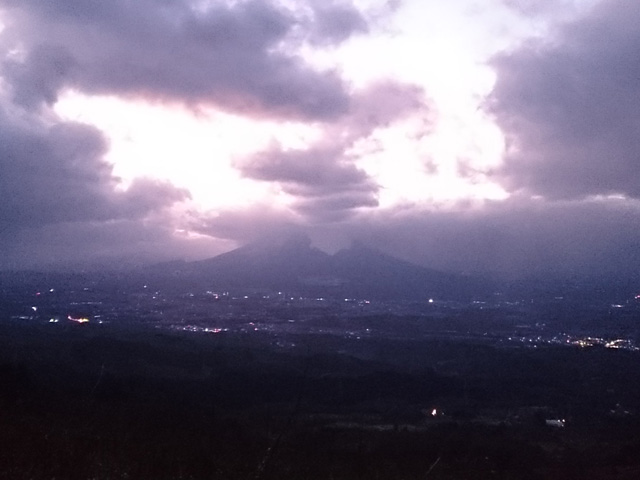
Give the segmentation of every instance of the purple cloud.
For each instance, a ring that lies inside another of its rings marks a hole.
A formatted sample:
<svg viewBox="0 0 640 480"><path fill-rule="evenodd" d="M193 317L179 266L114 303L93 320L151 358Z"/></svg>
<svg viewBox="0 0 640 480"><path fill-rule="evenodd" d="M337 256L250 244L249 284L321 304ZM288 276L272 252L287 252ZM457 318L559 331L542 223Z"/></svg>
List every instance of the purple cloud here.
<svg viewBox="0 0 640 480"><path fill-rule="evenodd" d="M584 17L559 27L553 39L531 41L513 51L496 56L492 63L497 73L497 84L486 105L506 135L507 147L504 167L496 173L508 189L551 198L579 198L597 195L620 195L637 198L640 194L640 98L638 94L640 35L637 25L640 20L640 8L629 8L628 2L617 0L600 3Z"/></svg>
<svg viewBox="0 0 640 480"><path fill-rule="evenodd" d="M18 119L9 116L0 106L0 194L4 200L0 204L0 225L17 226L35 226L65 222L142 218L151 212L160 210L188 197L188 193L169 184L152 180L138 180L127 190L120 192L115 189L118 179L113 176L111 167L103 158L108 146L101 132L90 126L77 123L57 121L50 126L35 116Z"/></svg>
<svg viewBox="0 0 640 480"><path fill-rule="evenodd" d="M309 39L311 43L317 45L338 44L343 42L356 33L366 33L369 29L367 20L362 13L350 2L321 0L311 4L313 13L309 29L311 33Z"/></svg>
<svg viewBox="0 0 640 480"><path fill-rule="evenodd" d="M82 0L22 1L2 0L9 26L3 34L9 47L20 46L25 52L21 58L5 59L2 64L3 77L12 86L15 101L32 109L44 104L53 104L63 88L74 88L89 94L112 94L185 103L189 105L208 104L240 113L310 119L332 119L347 111L349 104L347 88L337 72L317 70L294 52L298 42L338 43L367 28L365 19L351 4L340 2L316 4L311 18L294 9L286 9L275 2L254 0L227 4L218 2L205 7L186 0L177 0L158 2L147 0L132 2L121 0L105 2Z"/></svg>
<svg viewBox="0 0 640 480"><path fill-rule="evenodd" d="M341 119L325 126L321 139L305 149L284 149L279 145L239 161L236 166L246 178L278 183L284 192L296 197L294 208L306 216L324 221L341 220L360 207L374 207L378 205L377 194L379 186L367 173L356 165L357 158L348 152L356 142L368 139L376 129L388 127L394 122L406 116L420 113L430 118L431 108L421 89L415 86L388 81L375 84L353 94L350 109Z"/></svg>

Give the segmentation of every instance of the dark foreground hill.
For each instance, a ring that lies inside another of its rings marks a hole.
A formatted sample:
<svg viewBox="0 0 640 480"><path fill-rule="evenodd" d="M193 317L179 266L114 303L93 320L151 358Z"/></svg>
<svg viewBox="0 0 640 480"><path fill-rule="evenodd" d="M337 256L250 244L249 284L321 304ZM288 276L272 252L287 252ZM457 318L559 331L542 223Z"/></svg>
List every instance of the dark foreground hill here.
<svg viewBox="0 0 640 480"><path fill-rule="evenodd" d="M639 399L640 373L637 352L564 348L502 348L489 344L423 339L343 338L339 336L300 335L288 338L297 346L282 350L268 333L194 335L155 330L104 328L99 325L38 325L0 321L0 478L13 480L162 479L274 480L279 479L337 480L570 479L640 479ZM547 426L545 419L566 418L566 427ZM388 358L366 359L370 351L385 353Z"/></svg>

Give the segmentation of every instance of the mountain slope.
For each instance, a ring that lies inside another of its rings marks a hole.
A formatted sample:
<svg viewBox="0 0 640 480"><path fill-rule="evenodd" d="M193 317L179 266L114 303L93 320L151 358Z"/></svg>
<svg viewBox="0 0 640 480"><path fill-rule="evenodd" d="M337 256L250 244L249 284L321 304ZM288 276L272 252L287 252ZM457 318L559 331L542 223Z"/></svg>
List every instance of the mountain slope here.
<svg viewBox="0 0 640 480"><path fill-rule="evenodd" d="M311 247L311 243L307 238L291 237L283 241L253 243L210 259L194 262L189 265L191 272L201 277L242 287L292 287L301 282L304 278L327 273L331 257L327 254L318 249Z"/></svg>
<svg viewBox="0 0 640 480"><path fill-rule="evenodd" d="M267 241L250 244L210 259L182 264L174 273L187 283L205 285L209 288L228 289L252 289L285 290L307 295L391 299L425 299L430 298L463 299L486 292L480 282L463 276L436 271L415 265L357 244L332 256L312 246L307 237L291 237L280 241Z"/></svg>
<svg viewBox="0 0 640 480"><path fill-rule="evenodd" d="M332 258L335 273L349 280L349 288L357 295L367 294L371 296L387 298L428 298L435 297L458 298L471 296L473 292L474 282L469 278L421 267L360 245L336 253Z"/></svg>

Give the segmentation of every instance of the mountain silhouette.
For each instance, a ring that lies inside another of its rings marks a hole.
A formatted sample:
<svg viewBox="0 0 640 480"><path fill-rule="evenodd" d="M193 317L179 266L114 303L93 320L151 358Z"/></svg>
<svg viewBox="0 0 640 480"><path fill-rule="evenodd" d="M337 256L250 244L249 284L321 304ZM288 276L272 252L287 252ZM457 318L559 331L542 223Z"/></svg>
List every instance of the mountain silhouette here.
<svg viewBox="0 0 640 480"><path fill-rule="evenodd" d="M357 243L332 255L314 247L306 236L291 236L283 239L258 241L209 259L172 265L175 274L189 284L206 284L212 288L225 289L283 290L306 295L352 298L407 299L467 299L474 295L486 293L486 285L476 279L426 268L404 261Z"/></svg>
<svg viewBox="0 0 640 480"><path fill-rule="evenodd" d="M280 240L272 240L252 243L210 259L190 263L193 273L235 286L258 288L262 287L279 288L288 288L295 287L303 279L315 275L327 273L331 257L324 252L311 246L311 241L306 237L293 236Z"/></svg>

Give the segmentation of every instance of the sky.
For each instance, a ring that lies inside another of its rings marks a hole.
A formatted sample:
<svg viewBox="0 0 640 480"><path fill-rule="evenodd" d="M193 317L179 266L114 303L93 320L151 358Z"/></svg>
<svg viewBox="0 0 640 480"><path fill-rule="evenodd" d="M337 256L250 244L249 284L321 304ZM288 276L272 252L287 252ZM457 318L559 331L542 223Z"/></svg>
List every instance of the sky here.
<svg viewBox="0 0 640 480"><path fill-rule="evenodd" d="M640 54L640 4L631 0L269 0L0 0L0 252L0 269L93 264L123 265L174 259L196 259L214 256L249 242L305 232L317 246L331 253L356 241L422 265L455 272L492 272L513 277L552 273L565 275L634 274L640 266Z"/></svg>

